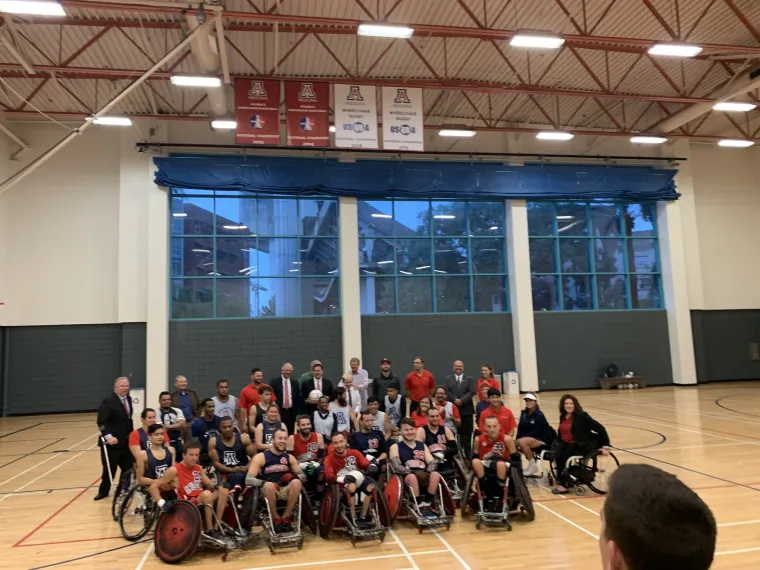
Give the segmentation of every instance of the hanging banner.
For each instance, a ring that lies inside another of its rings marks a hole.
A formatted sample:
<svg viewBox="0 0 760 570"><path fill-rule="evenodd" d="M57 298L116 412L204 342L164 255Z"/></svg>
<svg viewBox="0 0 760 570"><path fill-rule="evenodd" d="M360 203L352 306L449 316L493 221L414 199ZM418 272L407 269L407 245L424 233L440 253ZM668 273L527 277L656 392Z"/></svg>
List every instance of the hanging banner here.
<svg viewBox="0 0 760 570"><path fill-rule="evenodd" d="M320 147L329 146L329 84L325 83L293 81L285 81L287 140L287 146L299 146Z"/></svg>
<svg viewBox="0 0 760 570"><path fill-rule="evenodd" d="M236 132L236 144L273 145L280 145L279 111L280 97L280 82L276 80L258 80L237 78L235 82L235 99L237 127Z"/></svg>
<svg viewBox="0 0 760 570"><path fill-rule="evenodd" d="M389 150L424 151L424 129L422 88L382 87L383 123L383 148Z"/></svg>
<svg viewBox="0 0 760 570"><path fill-rule="evenodd" d="M378 149L377 123L376 87L368 85L340 85L336 84L333 88L334 92L335 136L335 146L342 148Z"/></svg>

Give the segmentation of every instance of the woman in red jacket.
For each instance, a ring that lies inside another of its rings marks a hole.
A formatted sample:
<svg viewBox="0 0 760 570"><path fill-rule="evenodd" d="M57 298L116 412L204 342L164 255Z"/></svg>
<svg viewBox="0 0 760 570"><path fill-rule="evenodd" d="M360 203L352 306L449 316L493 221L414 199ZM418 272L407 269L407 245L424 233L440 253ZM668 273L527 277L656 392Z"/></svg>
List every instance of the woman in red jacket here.
<svg viewBox="0 0 760 570"><path fill-rule="evenodd" d="M484 396L484 392L481 387L486 383L490 388L494 388L501 391L501 386L498 380L495 379L492 366L489 364L485 364L481 366L481 377L477 383L477 392L479 400L480 401L487 399L487 396Z"/></svg>

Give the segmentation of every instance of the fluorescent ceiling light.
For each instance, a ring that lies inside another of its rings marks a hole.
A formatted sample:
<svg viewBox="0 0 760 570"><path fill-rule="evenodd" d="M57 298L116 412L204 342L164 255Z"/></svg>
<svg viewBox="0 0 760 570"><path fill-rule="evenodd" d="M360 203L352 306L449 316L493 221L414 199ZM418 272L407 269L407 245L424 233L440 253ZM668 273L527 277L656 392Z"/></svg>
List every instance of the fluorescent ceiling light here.
<svg viewBox="0 0 760 570"><path fill-rule="evenodd" d="M328 274L334 274L338 272L338 269L330 271L329 270Z"/></svg>
<svg viewBox="0 0 760 570"><path fill-rule="evenodd" d="M299 261L294 261L291 263L296 264L298 264L299 265L303 263Z"/></svg>
<svg viewBox="0 0 760 570"><path fill-rule="evenodd" d="M336 132L336 128L335 125L330 125L329 128L329 132L333 132L332 133Z"/></svg>
<svg viewBox="0 0 760 570"><path fill-rule="evenodd" d="M193 249L190 251L194 252L199 253L209 253L212 251L205 249Z"/></svg>
<svg viewBox="0 0 760 570"><path fill-rule="evenodd" d="M379 218L388 219L392 218L392 216L387 214L374 213L370 216L374 218Z"/></svg>
<svg viewBox="0 0 760 570"><path fill-rule="evenodd" d="M223 228L229 230L247 229L247 225L224 225Z"/></svg>
<svg viewBox="0 0 760 570"><path fill-rule="evenodd" d="M441 129L439 132L439 136L450 137L473 137L476 135L476 131L467 129Z"/></svg>
<svg viewBox="0 0 760 570"><path fill-rule="evenodd" d="M635 144L661 144L667 142L667 138L662 137L650 136L635 136L631 137L630 141Z"/></svg>
<svg viewBox="0 0 760 570"><path fill-rule="evenodd" d="M413 275L413 273L401 270L399 270L399 273L407 275Z"/></svg>
<svg viewBox="0 0 760 570"><path fill-rule="evenodd" d="M737 147L742 148L751 146L755 144L754 141L747 140L733 139L723 139L718 142L718 145L724 147Z"/></svg>
<svg viewBox="0 0 760 570"><path fill-rule="evenodd" d="M434 219L454 219L457 217L454 215L433 215Z"/></svg>
<svg viewBox="0 0 760 570"><path fill-rule="evenodd" d="M498 230L499 229L498 226L494 226L489 228L490 231Z"/></svg>
<svg viewBox="0 0 760 570"><path fill-rule="evenodd" d="M574 219L574 216L570 215L560 215L555 217L558 220L570 220Z"/></svg>
<svg viewBox="0 0 760 570"><path fill-rule="evenodd" d="M298 269L293 269L289 270L289 272L297 272L300 270Z"/></svg>
<svg viewBox="0 0 760 570"><path fill-rule="evenodd" d="M713 106L713 110L719 111L736 112L747 112L752 110L756 108L755 104L747 102L739 102L725 101L717 103Z"/></svg>
<svg viewBox="0 0 760 570"><path fill-rule="evenodd" d="M397 25L375 24L363 23L359 25L357 33L361 36L365 36L407 39L413 36L414 31L410 26Z"/></svg>
<svg viewBox="0 0 760 570"><path fill-rule="evenodd" d="M171 214L173 215L171 216L179 218L186 217L187 217L188 213L176 212Z"/></svg>
<svg viewBox="0 0 760 570"><path fill-rule="evenodd" d="M236 120L229 120L219 119L211 121L211 128L215 130L235 130L237 125Z"/></svg>
<svg viewBox="0 0 760 570"><path fill-rule="evenodd" d="M574 137L573 133L558 131L544 131L536 134L536 139L546 140L550 140L565 141L573 139Z"/></svg>
<svg viewBox="0 0 760 570"><path fill-rule="evenodd" d="M2 0L0 3L0 12L18 14L48 16L67 16L64 10L59 2L51 1L22 0Z"/></svg>
<svg viewBox="0 0 760 570"><path fill-rule="evenodd" d="M383 264L392 264L395 262L392 260L384 260L386 261L381 261L377 262L378 265Z"/></svg>
<svg viewBox="0 0 760 570"><path fill-rule="evenodd" d="M239 269L239 273L247 272L252 270L256 270L257 266L251 266L249 267L244 268L240 270Z"/></svg>
<svg viewBox="0 0 760 570"><path fill-rule="evenodd" d="M565 40L554 34L546 32L540 32L524 31L518 33L510 39L510 45L516 47L523 47L541 49L558 49L564 44Z"/></svg>
<svg viewBox="0 0 760 570"><path fill-rule="evenodd" d="M174 75L170 78L171 83L176 86L189 87L221 87L221 80L219 77L209 76L196 76Z"/></svg>
<svg viewBox="0 0 760 570"><path fill-rule="evenodd" d="M94 119L93 123L97 125L112 126L131 126L132 122L130 118L126 117L108 116L103 116Z"/></svg>
<svg viewBox="0 0 760 570"><path fill-rule="evenodd" d="M432 266L428 265L426 266L421 266L414 268L417 270L427 269L431 267Z"/></svg>
<svg viewBox="0 0 760 570"><path fill-rule="evenodd" d="M677 57L693 57L699 54L703 48L697 45L672 42L665 43L657 43L648 50L649 55L655 55Z"/></svg>
<svg viewBox="0 0 760 570"><path fill-rule="evenodd" d="M361 270L364 272L371 275L376 275L377 273L372 271L366 270Z"/></svg>
<svg viewBox="0 0 760 570"><path fill-rule="evenodd" d="M438 273L442 273L445 274L448 272L441 270L434 270L434 272Z"/></svg>
<svg viewBox="0 0 760 570"><path fill-rule="evenodd" d="M462 261L458 262L458 264L465 264L468 262L466 261Z"/></svg>

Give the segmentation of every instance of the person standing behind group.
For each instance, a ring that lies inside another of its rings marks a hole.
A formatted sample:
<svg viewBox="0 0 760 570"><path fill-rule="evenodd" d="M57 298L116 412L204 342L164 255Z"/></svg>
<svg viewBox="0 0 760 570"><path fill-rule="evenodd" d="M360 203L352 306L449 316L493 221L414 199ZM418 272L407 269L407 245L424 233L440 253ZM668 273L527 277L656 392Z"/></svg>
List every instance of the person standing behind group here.
<svg viewBox="0 0 760 570"><path fill-rule="evenodd" d="M255 429L266 416L267 410L273 403L273 393L271 387L264 385L259 389L259 399L258 403L250 407L248 411L248 429L250 437L254 437Z"/></svg>
<svg viewBox="0 0 760 570"><path fill-rule="evenodd" d="M498 380L495 378L492 366L489 364L485 364L481 366L481 378L478 379L476 389L479 401L486 399L488 397L483 395L482 387L485 385L498 390L501 392L501 386Z"/></svg>
<svg viewBox="0 0 760 570"><path fill-rule="evenodd" d="M169 436L170 444L175 450L175 455L177 460L181 460L183 456L183 448L182 435L187 423L183 413L180 409L172 406L172 399L171 395L168 391L160 392L159 399L160 406L158 411L159 415L158 422L163 424Z"/></svg>
<svg viewBox="0 0 760 570"><path fill-rule="evenodd" d="M358 415L362 410L362 401L360 392L353 386L353 376L349 373L345 373L339 383L339 387L343 387L346 392L346 399L350 408Z"/></svg>
<svg viewBox="0 0 760 570"><path fill-rule="evenodd" d="M332 381L323 376L323 367L321 363L317 362L312 365L312 370L311 377L302 383L301 390L301 397L303 401L306 401L313 390L317 390L323 395L331 399L333 392L333 386Z"/></svg>
<svg viewBox="0 0 760 570"><path fill-rule="evenodd" d="M98 443L101 448L102 475L98 493L93 499L97 501L107 498L110 490L111 479L115 474L118 466L122 475L132 467L134 458L128 447L128 440L133 427L132 418L132 402L129 396L130 381L125 377L119 377L114 383L112 393L102 401L98 409L97 418L97 423L101 438Z"/></svg>
<svg viewBox="0 0 760 570"><path fill-rule="evenodd" d="M303 391L303 387L305 383L313 378L313 374L314 366L318 364L321 366L322 364L320 360L316 359L312 360L309 366L309 370L301 375L298 380L299 390Z"/></svg>
<svg viewBox="0 0 760 570"><path fill-rule="evenodd" d="M229 395L229 383L226 379L222 379L217 382L217 395L212 398L214 403L214 414L220 418L229 417L232 419L234 428L239 429L237 418L237 398L233 396Z"/></svg>
<svg viewBox="0 0 760 570"><path fill-rule="evenodd" d="M473 418L475 411L473 401L473 397L477 395L477 388L475 378L464 374L464 366L462 360L458 360L453 362L453 374L446 376L443 385L446 391L448 399L454 404L458 410L461 421L461 425L457 431L461 436L461 440L465 453L466 458L470 456L470 444L473 428Z"/></svg>
<svg viewBox="0 0 760 570"><path fill-rule="evenodd" d="M263 381L264 376L263 371L259 368L252 368L250 376L251 382L242 389L238 401L238 423L241 427L246 425L248 420L248 412L252 406L257 405L260 399L259 391L261 387L266 386Z"/></svg>
<svg viewBox="0 0 760 570"><path fill-rule="evenodd" d="M403 384L402 383L400 378L392 372L391 367L392 364L390 359L386 358L381 360L380 366L381 370L379 375L375 376L372 380L370 391L371 395L378 399L380 402L386 396L388 386L395 385L399 387Z"/></svg>
<svg viewBox="0 0 760 570"><path fill-rule="evenodd" d="M190 427L196 416L200 414L200 399L197 392L188 388L188 382L186 376L178 375L175 380L175 385L176 389L171 395L173 406L181 410L186 421L182 434L182 438L185 443L189 442L191 435Z"/></svg>
<svg viewBox="0 0 760 570"><path fill-rule="evenodd" d="M364 369L360 367L360 360L355 357L350 360L350 369L349 373L351 374L353 387L357 390L361 398L358 412L366 408L366 403L371 382L368 372Z"/></svg>
<svg viewBox="0 0 760 570"><path fill-rule="evenodd" d="M302 408L301 395L297 380L292 377L293 371L293 366L289 363L284 363L281 369L281 375L270 382L276 401L280 408L281 420L285 426L289 434L293 434L295 427L295 419L298 411Z"/></svg>
<svg viewBox="0 0 760 570"><path fill-rule="evenodd" d="M400 422L406 415L407 404L404 396L400 394L400 385L393 383L386 388L386 395L380 402L379 410L386 413L390 426L392 436L400 436Z"/></svg>
<svg viewBox="0 0 760 570"><path fill-rule="evenodd" d="M414 370L407 375L404 384L407 398L411 401L409 413L416 411L422 398L426 396L432 397L435 387L435 381L434 377L431 373L424 369L424 359L420 357L416 357L413 362Z"/></svg>

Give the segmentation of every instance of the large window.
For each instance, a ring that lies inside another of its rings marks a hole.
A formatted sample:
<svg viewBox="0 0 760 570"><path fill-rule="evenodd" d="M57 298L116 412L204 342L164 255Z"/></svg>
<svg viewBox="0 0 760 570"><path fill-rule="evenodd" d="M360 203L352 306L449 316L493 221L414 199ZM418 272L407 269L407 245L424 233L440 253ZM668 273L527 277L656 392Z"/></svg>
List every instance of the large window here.
<svg viewBox="0 0 760 570"><path fill-rule="evenodd" d="M339 278L338 201L330 198L289 198L242 193L174 189L171 196L171 315L173 319L281 317L339 315Z"/></svg>
<svg viewBox="0 0 760 570"><path fill-rule="evenodd" d="M661 282L655 208L654 204L618 204L606 202L528 202L528 213L533 299L534 310L609 310L662 308Z"/></svg>
<svg viewBox="0 0 760 570"><path fill-rule="evenodd" d="M508 311L507 270L504 202L379 200L358 202L359 266L361 289L361 310L363 314L497 312Z"/></svg>

